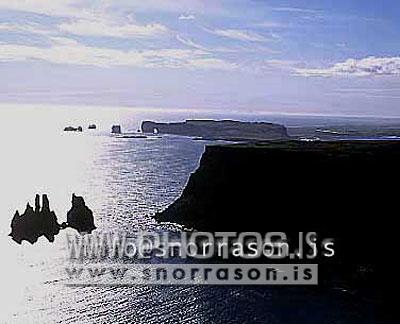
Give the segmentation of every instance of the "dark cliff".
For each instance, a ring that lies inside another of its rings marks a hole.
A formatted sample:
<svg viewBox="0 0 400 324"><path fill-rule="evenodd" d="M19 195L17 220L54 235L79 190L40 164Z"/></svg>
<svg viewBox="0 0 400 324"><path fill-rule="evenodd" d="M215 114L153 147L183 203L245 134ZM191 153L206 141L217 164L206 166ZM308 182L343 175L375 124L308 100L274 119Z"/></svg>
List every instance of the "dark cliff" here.
<svg viewBox="0 0 400 324"><path fill-rule="evenodd" d="M146 121L142 122L141 129L143 133L154 133L178 135L204 138L209 139L232 140L262 140L281 139L288 138L287 130L284 126L277 124L262 122L246 122L226 120L219 121L211 120L188 120L184 122L168 123L158 123L150 121Z"/></svg>
<svg viewBox="0 0 400 324"><path fill-rule="evenodd" d="M261 225L268 225L268 230L289 226L301 229L334 229L341 221L348 225L355 222L360 224L384 223L376 217L387 211L386 223L393 219L388 207L395 207L395 193L389 186L399 182L400 142L365 142L359 141L347 142L302 142L288 141L255 144L207 146L201 160L199 168L192 174L180 198L164 211L156 216L160 220L177 221L189 226L205 229L225 230L256 229ZM374 213L374 217L370 219L366 216Z"/></svg>
<svg viewBox="0 0 400 324"><path fill-rule="evenodd" d="M162 212L155 216L158 221L176 222L199 230L216 231L252 231L263 232L280 231L295 235L300 231L308 232L315 231L319 236L335 239L335 256L332 262L339 266L333 269L338 272L343 271L351 278L357 274L356 269L374 269L366 286L376 285L381 288L390 290L398 286L393 249L398 246L397 209L397 192L395 188L400 180L400 142L311 142L286 142L252 145L206 146L199 168L192 174L180 198Z"/></svg>

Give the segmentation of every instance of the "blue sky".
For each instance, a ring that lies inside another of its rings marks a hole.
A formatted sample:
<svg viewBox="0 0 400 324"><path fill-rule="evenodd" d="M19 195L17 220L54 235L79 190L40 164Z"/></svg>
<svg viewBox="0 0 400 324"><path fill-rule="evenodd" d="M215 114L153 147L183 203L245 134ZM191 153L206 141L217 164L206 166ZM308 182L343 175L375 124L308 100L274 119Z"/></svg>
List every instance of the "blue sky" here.
<svg viewBox="0 0 400 324"><path fill-rule="evenodd" d="M212 109L225 111L298 113L340 115L400 116L400 19L400 4L398 0L334 0L330 1L206 0L40 0L0 1L0 102L9 103L81 104L109 106L134 106Z"/></svg>

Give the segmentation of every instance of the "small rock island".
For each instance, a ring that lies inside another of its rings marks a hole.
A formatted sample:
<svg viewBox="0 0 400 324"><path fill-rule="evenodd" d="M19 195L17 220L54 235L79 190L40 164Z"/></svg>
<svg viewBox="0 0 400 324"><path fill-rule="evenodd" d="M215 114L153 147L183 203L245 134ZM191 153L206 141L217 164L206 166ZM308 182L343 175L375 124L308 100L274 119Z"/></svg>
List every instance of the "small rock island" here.
<svg viewBox="0 0 400 324"><path fill-rule="evenodd" d="M286 139L289 137L286 128L282 125L264 122L246 122L230 120L187 120L183 122L167 123L160 123L149 121L143 121L141 127L142 133L152 133L177 135L195 137L200 139L219 140L243 141L254 140L267 140Z"/></svg>
<svg viewBox="0 0 400 324"><path fill-rule="evenodd" d="M64 131L67 132L82 132L83 130L84 129L80 126L76 127L70 126L68 126L64 128Z"/></svg>
<svg viewBox="0 0 400 324"><path fill-rule="evenodd" d="M72 199L72 207L67 215L67 222L65 222L60 225L55 212L50 210L48 195L44 194L42 196L42 206L40 203L40 195L37 194L35 198L35 209L28 203L25 211L21 216L17 210L11 222L11 233L9 234L16 243L20 244L25 240L32 244L36 243L38 239L42 236L46 237L49 242L54 242L55 236L59 234L60 230L69 227L76 229L81 234L91 233L96 227L94 221L93 212L87 207L83 198L73 194Z"/></svg>
<svg viewBox="0 0 400 324"><path fill-rule="evenodd" d="M113 125L111 131L112 134L121 134L122 132L121 126L119 125Z"/></svg>

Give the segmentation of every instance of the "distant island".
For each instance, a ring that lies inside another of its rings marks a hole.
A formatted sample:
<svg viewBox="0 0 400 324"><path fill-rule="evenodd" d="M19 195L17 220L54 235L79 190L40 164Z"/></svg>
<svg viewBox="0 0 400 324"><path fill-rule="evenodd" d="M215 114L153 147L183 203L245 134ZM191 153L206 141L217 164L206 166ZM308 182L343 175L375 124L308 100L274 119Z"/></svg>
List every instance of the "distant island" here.
<svg viewBox="0 0 400 324"><path fill-rule="evenodd" d="M143 121L141 125L141 129L143 133L150 133L178 135L194 137L199 139L222 140L236 141L257 140L267 140L286 139L289 137L286 128L282 125L264 122L246 122L230 120L186 120L185 122L165 123L159 123L151 121Z"/></svg>
<svg viewBox="0 0 400 324"><path fill-rule="evenodd" d="M67 132L82 132L83 130L84 129L80 126L76 127L70 126L68 126L64 128L64 131Z"/></svg>
<svg viewBox="0 0 400 324"><path fill-rule="evenodd" d="M113 125L111 131L112 134L120 134L122 133L122 129L120 125Z"/></svg>

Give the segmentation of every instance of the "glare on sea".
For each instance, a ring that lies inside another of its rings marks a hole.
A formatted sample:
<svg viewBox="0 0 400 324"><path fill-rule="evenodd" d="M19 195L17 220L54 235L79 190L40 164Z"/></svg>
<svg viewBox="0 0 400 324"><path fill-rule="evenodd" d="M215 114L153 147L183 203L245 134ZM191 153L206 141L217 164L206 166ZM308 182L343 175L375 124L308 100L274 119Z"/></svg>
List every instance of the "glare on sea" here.
<svg viewBox="0 0 400 324"><path fill-rule="evenodd" d="M0 247L1 268L0 283L1 288L0 301L2 308L0 315L0 323L8 320L16 314L23 319L24 306L32 299L44 299L49 292L45 291L43 282L51 279L48 269L52 267L52 262L65 256L59 253L64 236L57 236L55 246L51 245L42 236L37 244L32 246L25 242L19 247L7 236L10 230L10 221L16 209L23 212L28 201L33 205L35 193L49 193L50 206L62 220L70 206L70 201L72 193L80 190L87 174L87 169L92 167L92 163L105 137L70 133L64 133L63 128L68 125L81 126L87 131L87 126L91 123L95 123L105 131L119 116L115 111L98 109L77 109L73 110L52 108L3 106L0 109Z"/></svg>

